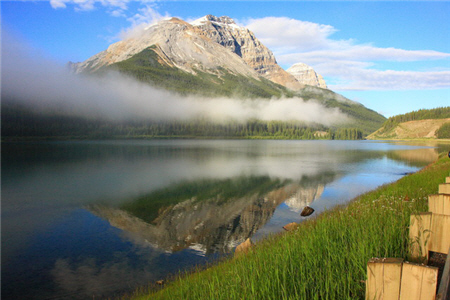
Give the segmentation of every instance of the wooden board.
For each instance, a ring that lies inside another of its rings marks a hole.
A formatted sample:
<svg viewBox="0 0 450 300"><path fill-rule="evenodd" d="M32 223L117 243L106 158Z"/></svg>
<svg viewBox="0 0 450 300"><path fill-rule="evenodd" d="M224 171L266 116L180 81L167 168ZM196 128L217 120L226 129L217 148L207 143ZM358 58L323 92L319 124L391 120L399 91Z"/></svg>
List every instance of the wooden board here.
<svg viewBox="0 0 450 300"><path fill-rule="evenodd" d="M382 299L387 300L397 300L399 299L402 268L403 259L399 258L372 258L367 265L367 276L368 278L366 284L366 300Z"/></svg>
<svg viewBox="0 0 450 300"><path fill-rule="evenodd" d="M438 252L442 253L447 254L450 246L450 215L434 214L433 213L431 223L431 234L430 239L427 246L428 251Z"/></svg>
<svg viewBox="0 0 450 300"><path fill-rule="evenodd" d="M438 291L436 299L441 300L450 300L450 271L450 248L447 254L447 255L447 256L445 265L442 276L441 281L439 285Z"/></svg>
<svg viewBox="0 0 450 300"><path fill-rule="evenodd" d="M438 270L439 269L435 267L431 267L404 262L403 262L401 283L400 300L414 300L435 299L436 293Z"/></svg>
<svg viewBox="0 0 450 300"><path fill-rule="evenodd" d="M410 224L409 237L411 245L411 259L416 262L426 262L428 259L428 250L427 246L431 235L431 225L432 213L428 212L429 213L423 213L415 214L410 216Z"/></svg>
<svg viewBox="0 0 450 300"><path fill-rule="evenodd" d="M450 194L450 183L445 183L443 184L439 184L439 194Z"/></svg>
<svg viewBox="0 0 450 300"><path fill-rule="evenodd" d="M433 213L446 215L450 215L450 194L437 194L433 195L429 195L428 199L429 211Z"/></svg>
<svg viewBox="0 0 450 300"><path fill-rule="evenodd" d="M446 179L445 183L450 183L450 177L446 177Z"/></svg>

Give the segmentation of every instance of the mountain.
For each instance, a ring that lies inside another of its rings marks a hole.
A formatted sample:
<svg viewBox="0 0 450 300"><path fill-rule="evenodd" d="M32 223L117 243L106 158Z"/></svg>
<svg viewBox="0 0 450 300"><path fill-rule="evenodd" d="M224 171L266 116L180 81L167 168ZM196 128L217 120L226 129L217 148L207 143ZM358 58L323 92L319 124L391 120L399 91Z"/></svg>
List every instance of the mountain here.
<svg viewBox="0 0 450 300"><path fill-rule="evenodd" d="M258 75L250 68L238 57L229 51L227 51L220 45L212 42L200 34L200 30L188 23L177 18L170 18L172 19L162 21L145 29L139 36L120 41L111 45L105 50L90 58L84 62L76 64L72 66L77 72L89 71L90 72L98 70L102 67L114 64L128 59L152 46L152 50L156 53L158 63L164 66L171 67L175 67L183 71L193 74L197 74L197 70L217 73L221 67L234 74L238 74L258 79Z"/></svg>
<svg viewBox="0 0 450 300"><path fill-rule="evenodd" d="M327 85L326 85L325 81L321 75L316 73L313 68L303 63L296 63L286 70L289 73L295 77L298 81L303 83L307 85L314 86L321 88L327 89Z"/></svg>
<svg viewBox="0 0 450 300"><path fill-rule="evenodd" d="M30 136L91 137L187 137L200 136L204 137L273 138L309 139L314 138L358 139L378 129L386 119L381 115L326 88L320 77L314 70L307 68L307 77L316 77L317 83L301 82L293 75L285 71L278 65L272 52L260 42L252 32L246 28L238 26L233 20L227 17L216 17L209 15L189 23L177 18L166 19L143 30L139 33L111 45L105 50L80 63L68 63L72 71L85 77L101 77L113 70L156 88L167 90L176 95L200 96L203 100L214 98L231 98L237 101L252 99L259 101L266 101L270 104L279 100L292 99L299 102L302 108L307 106L334 112L340 117L335 119L341 123L325 126L318 121L288 123L277 120L249 120L244 124L235 123L223 124L202 123L191 120L184 122L161 122L147 118L127 120L94 118L84 115L75 115L70 111L53 110L49 115L38 113L27 107L14 104L14 99L2 99L2 137ZM298 65L294 69L301 70ZM317 102L307 104L302 102Z"/></svg>
<svg viewBox="0 0 450 300"><path fill-rule="evenodd" d="M234 75L241 75L255 79L261 76L295 91L305 86L299 82L290 74L285 71L278 65L272 52L260 42L250 30L236 25L234 21L227 17L216 17L209 15L195 21L190 24L177 18L165 20L147 28L139 35L113 44L106 50L101 52L82 63L72 64L72 68L78 73L86 71L91 72L96 71L105 66L124 61L143 51L151 46L157 57L157 62L166 67L174 67L191 74L197 75L199 71L218 75L222 75L222 69Z"/></svg>

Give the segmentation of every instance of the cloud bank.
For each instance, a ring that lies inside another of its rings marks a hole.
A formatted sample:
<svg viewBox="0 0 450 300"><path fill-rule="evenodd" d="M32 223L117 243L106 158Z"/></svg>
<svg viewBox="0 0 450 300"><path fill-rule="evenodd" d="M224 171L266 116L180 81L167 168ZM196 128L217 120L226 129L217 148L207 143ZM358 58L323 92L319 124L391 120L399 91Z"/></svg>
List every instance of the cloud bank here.
<svg viewBox="0 0 450 300"><path fill-rule="evenodd" d="M29 53L37 53L5 33L2 54L2 74L2 99L9 99L29 106L36 110L44 112L58 112L109 118L114 120L143 118L157 121L168 120L188 120L198 118L204 118L218 122L224 122L232 120L243 122L251 119L289 121L294 120L318 123L329 125L339 122L346 121L346 117L337 109L328 109L313 101L304 102L301 98L277 99L233 99L225 98L183 97L164 90L158 89L117 73L110 73L105 76L99 77L76 75L71 73L66 69L40 57L33 57Z"/></svg>
<svg viewBox="0 0 450 300"><path fill-rule="evenodd" d="M393 48L382 48L367 44L357 44L352 40L335 40L330 37L338 30L332 26L314 23L283 17L265 17L267 18L245 20L242 25L251 29L261 41L274 52L280 64L289 66L295 63L302 62L313 66L319 73L332 81L329 87L334 90L394 90L450 88L450 70L401 71L395 70L378 69L374 68L377 62L411 62L448 59L450 54L431 50L409 50Z"/></svg>

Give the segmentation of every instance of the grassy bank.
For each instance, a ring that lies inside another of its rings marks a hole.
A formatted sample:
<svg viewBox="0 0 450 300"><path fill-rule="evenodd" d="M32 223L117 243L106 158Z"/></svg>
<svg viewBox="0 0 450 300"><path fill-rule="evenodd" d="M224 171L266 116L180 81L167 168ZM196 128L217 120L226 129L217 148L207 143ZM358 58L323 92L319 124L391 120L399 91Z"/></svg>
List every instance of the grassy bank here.
<svg viewBox="0 0 450 300"><path fill-rule="evenodd" d="M408 258L408 228L411 213L426 211L428 195L437 193L439 184L444 182L450 171L450 159L442 154L438 161L413 175L406 176L392 184L381 187L354 200L348 206L335 208L301 224L295 231L273 236L259 243L246 255L232 259L205 270L168 283L165 288L155 293L147 292L147 295L136 296L136 299L364 299L367 261L372 257L397 257Z"/></svg>

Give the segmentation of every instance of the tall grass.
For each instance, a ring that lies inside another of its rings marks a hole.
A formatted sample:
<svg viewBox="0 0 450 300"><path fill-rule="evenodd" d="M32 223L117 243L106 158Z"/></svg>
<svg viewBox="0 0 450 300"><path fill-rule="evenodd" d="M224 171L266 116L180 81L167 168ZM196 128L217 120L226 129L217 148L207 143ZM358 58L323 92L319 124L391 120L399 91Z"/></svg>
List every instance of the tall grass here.
<svg viewBox="0 0 450 300"><path fill-rule="evenodd" d="M412 213L426 211L428 195L438 192L438 184L443 183L450 170L450 159L442 156L437 162L415 174L404 177L395 183L381 187L354 200L347 205L323 213L317 218L304 222L293 231L270 237L259 243L247 254L228 260L206 270L185 276L171 282L163 290L138 297L138 299L363 299L365 294L366 264L371 257L401 257L407 259L409 246L408 235L409 220Z"/></svg>

